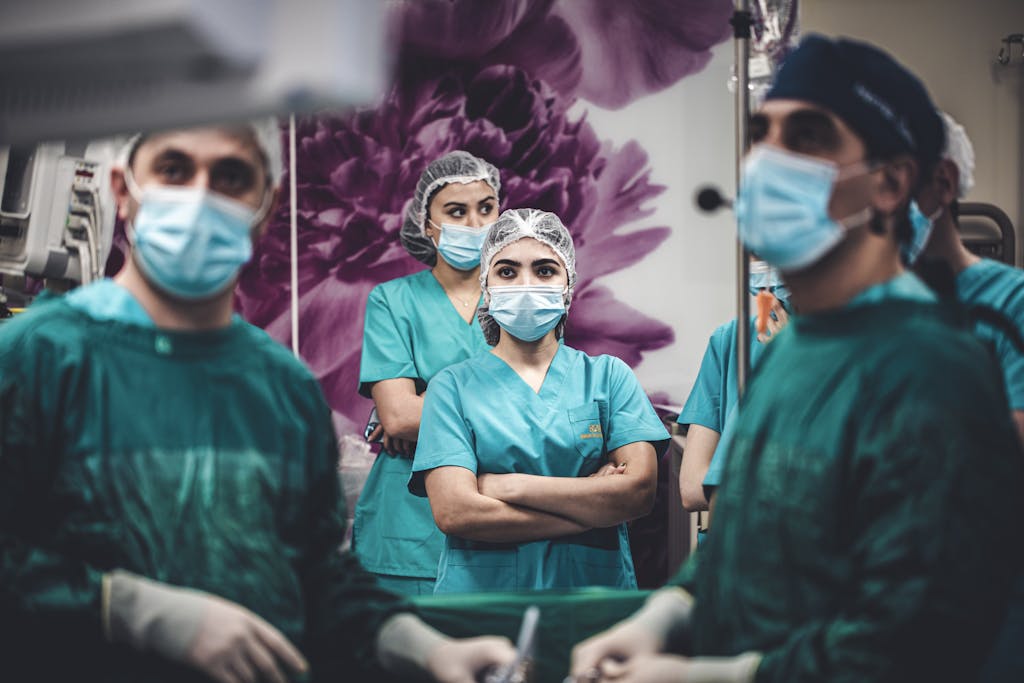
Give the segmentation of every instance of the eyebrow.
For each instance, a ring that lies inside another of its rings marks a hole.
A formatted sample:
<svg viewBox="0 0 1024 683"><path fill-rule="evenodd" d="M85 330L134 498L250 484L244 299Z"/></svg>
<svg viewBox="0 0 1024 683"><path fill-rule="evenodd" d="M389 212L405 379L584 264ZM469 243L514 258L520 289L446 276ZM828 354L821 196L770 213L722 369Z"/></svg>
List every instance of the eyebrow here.
<svg viewBox="0 0 1024 683"><path fill-rule="evenodd" d="M445 203L443 207L466 207L469 202L464 202L456 201L452 200ZM490 201L496 201L496 197L492 195L478 201L477 203L480 204Z"/></svg>
<svg viewBox="0 0 1024 683"><path fill-rule="evenodd" d="M535 267L542 265L551 265L560 266L558 259L546 258L542 258L533 261L531 265ZM521 267L522 263L516 260L504 258L506 259L500 259L493 264L496 266L504 264L516 267Z"/></svg>

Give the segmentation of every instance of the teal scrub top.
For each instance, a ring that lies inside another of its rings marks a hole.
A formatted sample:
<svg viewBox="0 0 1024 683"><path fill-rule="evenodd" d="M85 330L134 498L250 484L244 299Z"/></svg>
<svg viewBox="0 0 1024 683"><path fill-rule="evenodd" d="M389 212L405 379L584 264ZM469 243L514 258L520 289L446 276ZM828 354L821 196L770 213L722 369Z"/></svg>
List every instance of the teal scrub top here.
<svg viewBox="0 0 1024 683"><path fill-rule="evenodd" d="M564 477L588 476L606 462L608 453L631 442L651 441L660 457L669 437L631 369L619 359L607 355L592 357L563 345L556 352L539 392L534 392L505 361L488 352L438 373L427 392L410 490L424 496L422 472L442 466L461 466L475 473L519 473ZM631 588L637 587L625 524L559 539L503 544L471 541L453 536L446 537L435 588L436 593L562 589L596 586Z"/></svg>
<svg viewBox="0 0 1024 683"><path fill-rule="evenodd" d="M1024 271L996 261L985 259L968 267L957 276L956 283L958 300L969 307L973 305L987 306L1001 313L1024 334ZM999 360L1011 410L1024 410L1024 355L1002 334L983 323L978 323L976 331L981 338L992 345Z"/></svg>
<svg viewBox="0 0 1024 683"><path fill-rule="evenodd" d="M350 553L340 553L345 517L337 473L338 451L329 409L316 379L286 348L237 316L224 329L190 332L157 329L129 293L114 282L102 281L38 302L0 328L0 606L0 633L4 633L4 680L190 683L208 679L149 653L134 653L102 642L102 574L118 567L169 584L206 591L244 606L272 624L305 653L312 666L311 680L379 680L374 644L379 627L401 604L397 597L383 591Z"/></svg>
<svg viewBox="0 0 1024 683"><path fill-rule="evenodd" d="M905 300L925 303L937 301L934 294L914 273L906 272L887 281L870 287L853 298L846 306L851 307L878 303L889 300ZM720 485L725 467L726 455L731 437L732 428L738 412L734 401L723 427L721 438L703 482L705 487L716 487Z"/></svg>
<svg viewBox="0 0 1024 683"><path fill-rule="evenodd" d="M713 532L676 579L695 596L691 655L727 656L755 650L762 653L758 682L973 681L1005 609L1010 581L1021 561L1021 522L1024 518L1024 456L1004 405L996 363L954 313L941 305L891 296L875 304L797 316L770 345L744 397L727 449L726 473L718 493Z"/></svg>
<svg viewBox="0 0 1024 683"><path fill-rule="evenodd" d="M442 368L489 349L475 316L469 324L463 320L432 273L427 270L378 285L370 293L366 311L360 371L360 394L370 398L373 383L387 379L406 378L413 379L419 394ZM444 538L434 521L428 501L410 494L406 488L413 460L382 451L375 461L356 506L353 531L353 548L363 565L372 572L405 577L434 578Z"/></svg>

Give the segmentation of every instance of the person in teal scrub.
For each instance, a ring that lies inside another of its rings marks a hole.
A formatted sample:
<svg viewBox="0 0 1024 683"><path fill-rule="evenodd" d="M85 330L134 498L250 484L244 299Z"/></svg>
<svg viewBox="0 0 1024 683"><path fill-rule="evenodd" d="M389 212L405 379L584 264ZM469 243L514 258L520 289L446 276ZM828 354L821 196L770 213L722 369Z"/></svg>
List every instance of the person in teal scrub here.
<svg viewBox="0 0 1024 683"><path fill-rule="evenodd" d="M359 392L374 399L379 425L368 437L384 443L364 486L355 511L352 547L361 561L387 588L406 595L431 594L444 538L434 523L428 502L409 493L407 487L420 424L424 388L441 369L488 349L475 314L481 298L479 279L480 249L488 227L497 216L500 187L499 172L493 165L466 152L456 150L428 164L406 209L401 234L402 243L410 254L431 268L378 285L370 293L365 316Z"/></svg>
<svg viewBox="0 0 1024 683"><path fill-rule="evenodd" d="M419 620L401 597L383 589L349 552L341 552L345 509L337 474L338 449L330 411L315 376L281 344L233 313L235 283L269 217L277 195L282 164L278 123L271 119L264 125L215 126L149 133L134 137L111 181L132 249L116 279L91 283L64 296L38 300L24 313L0 327L0 674L4 681L127 683L240 683L298 681L384 680L388 671L404 680L468 681L514 658L512 644L497 638L449 639Z"/></svg>
<svg viewBox="0 0 1024 683"><path fill-rule="evenodd" d="M947 138L943 156L931 177L917 197L922 216L929 213L931 218L915 223L915 244L921 248L908 250L906 260L918 271L928 276L942 272L953 279L957 301L972 316L980 306L996 311L1005 318L1004 323L1024 334L1024 270L971 253L962 242L958 228L959 203L973 187L975 158L973 146L964 128L949 115L942 111ZM1020 646L1024 639L1024 576L1017 576L1007 615L979 680L983 683L1007 683L1024 680L1024 651ZM1006 333L1006 329L979 320L975 325L976 334L989 344L998 359L1009 408L1020 438L1024 443L1024 352Z"/></svg>
<svg viewBox="0 0 1024 683"><path fill-rule="evenodd" d="M648 513L654 501L658 457L667 444L667 432L629 367L612 356L591 357L560 343L576 280L575 253L571 237L556 214L530 209L506 210L488 233L482 252L480 280L486 295L478 316L491 351L440 371L428 388L410 490L426 495L445 540L435 593L567 589L589 586L637 587L625 522Z"/></svg>
<svg viewBox="0 0 1024 683"><path fill-rule="evenodd" d="M676 421L688 427L679 478L679 486L683 507L690 512L709 510L710 489L718 484L718 472L711 469L720 439L729 416L738 401L736 353L736 318L715 329L710 338L693 387ZM750 319L750 363L752 369L758 363L767 343L788 321L788 292L777 270L763 261L752 260L750 267L749 292L754 296L765 290L776 298L765 332L758 332L756 315ZM702 529L697 536L700 541L705 536Z"/></svg>
<svg viewBox="0 0 1024 683"><path fill-rule="evenodd" d="M809 35L786 57L750 126L752 146L744 158L736 205L740 238L746 247L781 270L799 314L769 345L718 447L727 454L722 484L716 493L714 529L667 589L656 592L639 612L575 648L571 673L589 680L743 683L975 681L995 639L1022 556L1024 453L1008 413L997 363L975 336L961 311L944 303L900 261L901 248L911 240L910 204L941 158L946 133L922 82L883 51L858 41Z"/></svg>

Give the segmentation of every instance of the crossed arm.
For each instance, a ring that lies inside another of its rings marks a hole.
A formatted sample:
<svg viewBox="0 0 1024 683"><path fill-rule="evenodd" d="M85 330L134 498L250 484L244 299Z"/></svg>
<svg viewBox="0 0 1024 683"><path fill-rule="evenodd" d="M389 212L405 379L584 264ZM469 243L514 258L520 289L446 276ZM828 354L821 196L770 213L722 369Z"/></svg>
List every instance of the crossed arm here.
<svg viewBox="0 0 1024 683"><path fill-rule="evenodd" d="M455 466L438 467L426 473L425 483L435 520L443 532L468 539L492 542L526 542L577 533L596 527L609 527L646 514L653 504L656 490L657 467L654 447L645 441L623 445L609 454L611 468L606 476L574 477L556 477L516 473L476 475L468 469Z"/></svg>

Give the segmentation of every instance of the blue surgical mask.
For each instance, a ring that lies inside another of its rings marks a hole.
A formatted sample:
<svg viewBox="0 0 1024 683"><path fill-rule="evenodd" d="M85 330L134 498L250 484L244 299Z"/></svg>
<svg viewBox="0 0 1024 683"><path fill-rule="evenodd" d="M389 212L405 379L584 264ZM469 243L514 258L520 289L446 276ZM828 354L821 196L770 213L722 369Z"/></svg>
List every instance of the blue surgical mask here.
<svg viewBox="0 0 1024 683"><path fill-rule="evenodd" d="M130 231L134 257L147 280L156 287L178 298L192 300L206 299L221 293L231 285L241 268L252 256L252 228L261 218L263 211L256 212L245 204L201 188L157 185L149 187L141 193L140 206Z"/></svg>
<svg viewBox="0 0 1024 683"><path fill-rule="evenodd" d="M750 251L755 252L767 262L783 271L802 269L818 261L842 240L845 230L862 225L871 219L870 206L840 221L833 220L828 213L828 206L840 169L835 164L760 144L752 150L744 161L739 194L736 205L740 239Z"/></svg>
<svg viewBox="0 0 1024 683"><path fill-rule="evenodd" d="M444 260L455 269L465 271L472 270L480 265L481 249L486 238L490 224L477 228L442 223L440 227L440 236L438 244L438 251ZM430 221L436 228L437 225Z"/></svg>
<svg viewBox="0 0 1024 683"><path fill-rule="evenodd" d="M911 243L901 245L901 254L904 261L907 265L913 265L919 257L929 239L935 222L943 214L941 205L930 217L923 214L917 202L912 200L909 206L909 218L912 229Z"/></svg>
<svg viewBox="0 0 1024 683"><path fill-rule="evenodd" d="M787 303L789 296L789 290L783 282L778 270L763 261L752 261L749 267L749 276L748 291L755 296L762 290L767 290L783 303Z"/></svg>
<svg viewBox="0 0 1024 683"><path fill-rule="evenodd" d="M501 328L517 339L530 342L540 339L556 326L566 312L564 301L565 289L560 285L512 285L506 286L488 287L489 299L488 311Z"/></svg>

